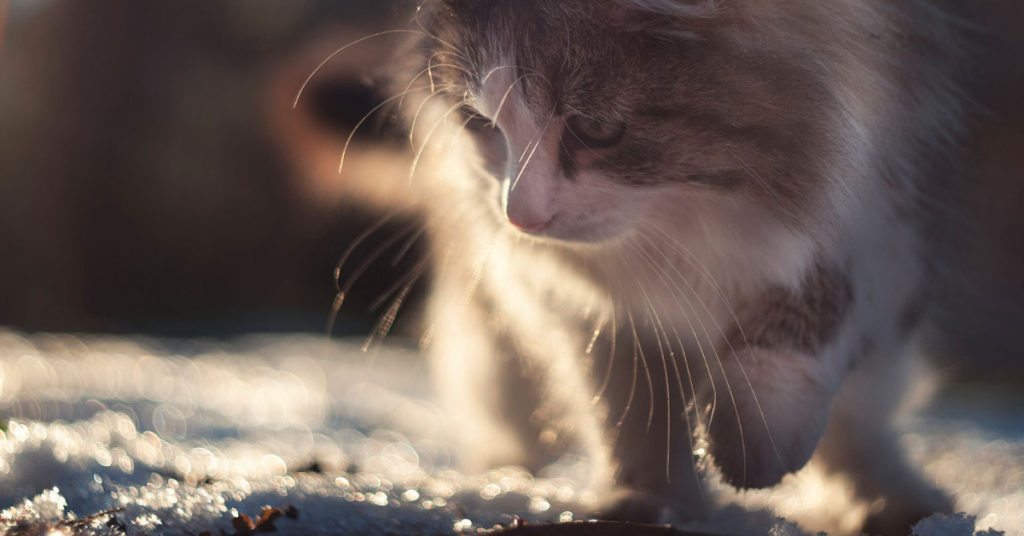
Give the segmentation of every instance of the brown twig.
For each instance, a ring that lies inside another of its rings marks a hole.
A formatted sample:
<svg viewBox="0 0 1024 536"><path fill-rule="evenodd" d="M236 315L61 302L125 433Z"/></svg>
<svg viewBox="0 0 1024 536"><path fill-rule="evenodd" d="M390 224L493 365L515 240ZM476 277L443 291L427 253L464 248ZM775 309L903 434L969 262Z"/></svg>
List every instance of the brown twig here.
<svg viewBox="0 0 1024 536"><path fill-rule="evenodd" d="M121 507L105 510L88 516L80 520L70 521L62 521L56 525L59 526L63 526L78 530L98 519L105 516L110 516L117 513L124 512L126 508L119 508Z"/></svg>

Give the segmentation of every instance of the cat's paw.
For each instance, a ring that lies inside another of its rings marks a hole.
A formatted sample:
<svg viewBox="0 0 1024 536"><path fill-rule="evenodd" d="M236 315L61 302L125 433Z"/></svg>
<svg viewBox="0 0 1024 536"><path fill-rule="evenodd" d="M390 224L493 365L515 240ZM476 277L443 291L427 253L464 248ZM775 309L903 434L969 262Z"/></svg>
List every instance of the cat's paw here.
<svg viewBox="0 0 1024 536"><path fill-rule="evenodd" d="M745 381L722 386L718 391L731 393L731 398L719 399L706 432L712 456L726 481L739 488L761 488L775 485L788 473L798 470L809 461L823 432L833 391L825 380L815 361L787 353L762 350L739 352L739 362L760 362L756 375L747 375L740 369L727 367L732 378L750 378Z"/></svg>

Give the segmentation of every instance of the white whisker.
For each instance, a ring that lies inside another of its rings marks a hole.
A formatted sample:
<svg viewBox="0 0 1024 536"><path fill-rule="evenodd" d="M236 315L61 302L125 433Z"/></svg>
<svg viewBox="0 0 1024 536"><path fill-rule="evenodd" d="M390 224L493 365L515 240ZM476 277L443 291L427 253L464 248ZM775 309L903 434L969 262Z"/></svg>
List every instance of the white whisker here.
<svg viewBox="0 0 1024 536"><path fill-rule="evenodd" d="M711 322L733 357L751 394L752 399L761 419L769 441L779 462L782 463L782 458L779 452L762 406L747 372L742 362L729 339L730 339L714 315L700 297L696 290L688 280L673 263L666 263L679 277L691 292L696 300L700 304L706 315ZM657 249L657 245L652 242L650 238L641 233L640 236L646 240L648 244ZM744 336L744 341L749 351L749 344ZM702 315L698 315L698 320L703 326L703 322L699 320ZM739 324L738 318L735 324ZM732 318L736 318L734 313Z"/></svg>
<svg viewBox="0 0 1024 536"><path fill-rule="evenodd" d="M514 191L520 179L529 165L538 148L543 140L543 137L554 115L555 111L553 109L544 125L542 127L532 143L532 148L530 148L530 144L527 145L529 153L529 157L526 157L526 161L521 164L518 172L509 189L510 194L513 190Z"/></svg>
<svg viewBox="0 0 1024 536"><path fill-rule="evenodd" d="M736 419L737 431L740 438L744 480L746 473L746 445L739 405L723 362L717 350L714 340L704 324L703 317L696 309L681 287L672 278L666 278L667 274L662 267L651 258L649 253L642 248L638 248L637 252L649 265L656 273L663 283L672 285L678 291L671 295L681 297L686 304L686 310L682 309L680 311L685 318L695 317L700 328L722 375L726 390L733 407ZM689 283L686 277L670 263L666 263L670 268L674 269L679 277L690 289L697 301L702 303L699 296ZM704 354L703 347L700 342L701 338L693 328L694 324L690 323L695 342ZM713 382L714 378L708 378ZM711 423L709 419L709 428Z"/></svg>
<svg viewBox="0 0 1024 536"><path fill-rule="evenodd" d="M393 29L372 34L356 40L339 48L330 54L318 64L302 83L293 101L292 108L297 108L299 102L307 86L318 73L333 59L343 52L354 46L378 37L395 34L424 34L424 32L406 29Z"/></svg>
<svg viewBox="0 0 1024 536"><path fill-rule="evenodd" d="M612 376L614 361L616 350L616 343L618 327L616 320L616 307L613 302L611 309L610 351L608 356L608 360L602 381L592 400L592 405L596 405L604 395L609 385Z"/></svg>
<svg viewBox="0 0 1024 536"><path fill-rule="evenodd" d="M347 154L354 137L363 124L375 113L396 99L402 99L410 92L425 89L422 87L417 88L410 88L379 103L364 115L354 126L347 137L342 151L338 168L338 174L342 173Z"/></svg>
<svg viewBox="0 0 1024 536"><path fill-rule="evenodd" d="M411 164L408 179L411 186L413 182L418 165L430 142L432 137L438 128L447 121L449 117L465 104L460 102L449 108L435 124L431 128L425 137L421 147L417 151Z"/></svg>

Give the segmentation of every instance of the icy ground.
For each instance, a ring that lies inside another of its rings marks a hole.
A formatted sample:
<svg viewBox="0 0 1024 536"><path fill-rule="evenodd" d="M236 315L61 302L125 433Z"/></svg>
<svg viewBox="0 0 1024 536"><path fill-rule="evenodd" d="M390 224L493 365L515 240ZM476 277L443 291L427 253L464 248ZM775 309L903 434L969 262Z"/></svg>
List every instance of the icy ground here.
<svg viewBox="0 0 1024 536"><path fill-rule="evenodd" d="M535 477L512 467L476 476L457 473L450 438L461 432L431 403L424 366L411 351L393 346L362 354L357 343L327 342L321 337L252 337L229 343L35 335L0 332L0 534L58 534L78 531L94 534L244 534L236 517L244 513L255 520L263 506L278 507L290 514L273 522L282 534L435 535L468 533L510 522L514 514L530 521L575 520L596 497L585 489L586 461L568 458ZM975 518L930 519L917 528L920 535L967 535L990 528L1024 536L1024 405L1001 398L991 405L973 395L962 400L950 393L910 423L905 440L910 451L931 478L956 495L957 507ZM723 505L719 513L695 529L724 534L802 534L795 526L776 517L800 521L805 530L841 531L866 511L845 501L844 484L825 482L811 468L788 478L774 491L739 494L713 482L713 492Z"/></svg>

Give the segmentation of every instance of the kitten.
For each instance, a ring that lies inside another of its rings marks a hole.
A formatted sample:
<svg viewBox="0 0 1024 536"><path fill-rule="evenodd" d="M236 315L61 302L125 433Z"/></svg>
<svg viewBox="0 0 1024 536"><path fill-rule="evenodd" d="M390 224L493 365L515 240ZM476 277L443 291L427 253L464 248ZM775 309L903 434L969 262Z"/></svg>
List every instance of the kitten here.
<svg viewBox="0 0 1024 536"><path fill-rule="evenodd" d="M923 311L929 254L924 222L936 170L935 155L958 128L961 113L950 77L954 32L943 12L924 0L427 0L416 17L418 38L397 87L418 150L409 183L425 216L435 265L428 315L433 366L442 399L463 428L463 459L471 470L516 463L537 470L567 451L584 452L595 464L594 485L611 484L604 516L640 520L700 518L709 509L700 481L708 457L726 481L740 488L769 487L816 456L827 469L847 475L860 498L884 505L863 526L872 533L905 534L914 521L933 512L950 512L952 502L906 465L886 416L900 399L910 361L911 335Z"/></svg>

